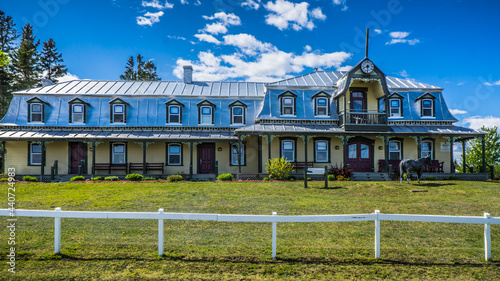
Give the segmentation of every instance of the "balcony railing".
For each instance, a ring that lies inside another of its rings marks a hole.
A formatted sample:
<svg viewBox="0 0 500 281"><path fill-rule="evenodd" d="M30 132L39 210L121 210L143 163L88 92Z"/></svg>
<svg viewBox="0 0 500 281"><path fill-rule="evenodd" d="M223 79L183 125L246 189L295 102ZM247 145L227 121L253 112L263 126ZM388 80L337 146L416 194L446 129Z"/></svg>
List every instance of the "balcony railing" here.
<svg viewBox="0 0 500 281"><path fill-rule="evenodd" d="M339 115L340 125L387 125L387 116L385 112L375 111L377 110L369 111L371 110L355 111L350 110L346 111L341 111Z"/></svg>

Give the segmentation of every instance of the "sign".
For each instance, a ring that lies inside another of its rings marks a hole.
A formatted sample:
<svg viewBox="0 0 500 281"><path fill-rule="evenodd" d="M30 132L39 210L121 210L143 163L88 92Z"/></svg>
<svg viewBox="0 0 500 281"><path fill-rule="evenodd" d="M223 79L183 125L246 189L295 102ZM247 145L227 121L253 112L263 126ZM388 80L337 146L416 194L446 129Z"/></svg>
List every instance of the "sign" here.
<svg viewBox="0 0 500 281"><path fill-rule="evenodd" d="M451 147L450 146L450 142L441 142L441 148L440 146L441 152L450 152Z"/></svg>

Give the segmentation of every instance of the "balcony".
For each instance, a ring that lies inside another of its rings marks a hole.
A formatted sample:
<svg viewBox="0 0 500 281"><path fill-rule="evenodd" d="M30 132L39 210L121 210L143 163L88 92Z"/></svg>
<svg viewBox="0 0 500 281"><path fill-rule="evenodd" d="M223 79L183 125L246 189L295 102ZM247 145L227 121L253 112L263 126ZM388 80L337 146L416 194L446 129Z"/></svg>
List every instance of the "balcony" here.
<svg viewBox="0 0 500 281"><path fill-rule="evenodd" d="M339 114L339 122L342 127L347 131L388 131L387 122L387 116L386 112L384 112L373 110L368 110L358 111L348 110L346 111L341 111Z"/></svg>

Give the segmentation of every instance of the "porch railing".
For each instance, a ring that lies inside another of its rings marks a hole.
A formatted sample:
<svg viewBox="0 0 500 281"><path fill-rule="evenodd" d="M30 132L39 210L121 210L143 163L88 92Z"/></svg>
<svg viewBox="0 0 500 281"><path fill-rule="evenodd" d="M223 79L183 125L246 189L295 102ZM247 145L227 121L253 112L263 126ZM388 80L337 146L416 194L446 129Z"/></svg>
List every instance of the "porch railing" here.
<svg viewBox="0 0 500 281"><path fill-rule="evenodd" d="M340 125L347 125L345 124L353 125L357 124L362 125L387 125L387 116L385 112L381 112L376 110L370 110L356 111L348 110L346 111L340 111L339 117Z"/></svg>

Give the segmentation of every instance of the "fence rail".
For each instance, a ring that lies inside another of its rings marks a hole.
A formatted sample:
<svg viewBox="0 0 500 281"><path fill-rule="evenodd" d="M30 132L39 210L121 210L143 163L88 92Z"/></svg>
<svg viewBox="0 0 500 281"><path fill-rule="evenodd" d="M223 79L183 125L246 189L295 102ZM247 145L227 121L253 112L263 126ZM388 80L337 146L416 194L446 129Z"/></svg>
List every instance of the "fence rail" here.
<svg viewBox="0 0 500 281"><path fill-rule="evenodd" d="M54 253L60 253L61 245L61 218L70 218L107 219L149 219L158 220L158 254L162 257L164 250L164 233L163 220L199 220L229 222L251 222L272 223L272 259L276 260L277 223L298 222L308 223L321 222L340 222L371 221L375 221L375 258L380 259L380 221L397 221L420 222L447 223L480 224L484 224L484 234L485 260L491 260L491 234L490 225L500 224L500 217L491 217L488 213L484 213L484 217L469 216L414 215L402 214L383 214L376 210L371 214L322 215L311 215L285 216L279 215L275 212L271 215L249 215L225 214L181 213L165 213L162 208L157 212L99 212L77 211L63 211L58 207L55 211L43 210L25 210L19 209L15 210L15 217L52 217L55 219L54 244ZM0 209L0 216L9 216L11 211L7 209Z"/></svg>

